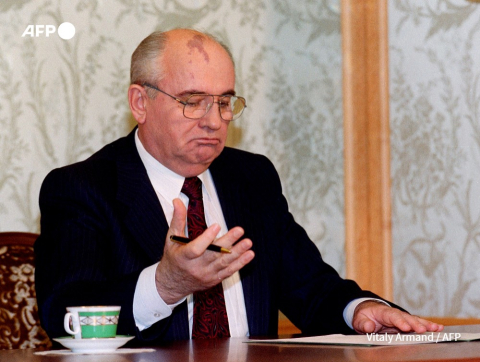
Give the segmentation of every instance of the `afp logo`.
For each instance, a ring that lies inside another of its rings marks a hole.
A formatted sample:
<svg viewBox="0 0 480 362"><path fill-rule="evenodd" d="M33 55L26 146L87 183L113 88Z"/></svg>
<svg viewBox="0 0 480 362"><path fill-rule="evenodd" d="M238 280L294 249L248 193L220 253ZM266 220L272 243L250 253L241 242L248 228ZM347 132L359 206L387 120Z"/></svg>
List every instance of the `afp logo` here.
<svg viewBox="0 0 480 362"><path fill-rule="evenodd" d="M75 34L75 29L74 25L68 22L64 22L58 26L58 30L54 25L28 25L24 32L23 31L22 37L48 37L56 32L57 32L59 37L63 39L68 40L72 38Z"/></svg>

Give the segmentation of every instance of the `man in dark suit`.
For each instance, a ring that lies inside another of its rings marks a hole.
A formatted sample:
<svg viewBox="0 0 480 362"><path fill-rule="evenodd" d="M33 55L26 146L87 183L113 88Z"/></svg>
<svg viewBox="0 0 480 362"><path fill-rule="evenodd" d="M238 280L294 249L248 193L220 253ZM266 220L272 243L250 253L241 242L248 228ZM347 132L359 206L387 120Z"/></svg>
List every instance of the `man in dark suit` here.
<svg viewBox="0 0 480 362"><path fill-rule="evenodd" d="M211 36L191 30L178 29L163 33L153 33L142 42L132 56L131 85L128 92L130 108L139 125L131 134L108 145L85 161L52 171L44 181L40 195L41 219L41 234L36 244L36 287L42 325L52 337L63 335L63 315L66 307L80 305L122 305L118 333L136 335L138 341L151 343L195 337L197 306L199 293L220 287L220 292L211 297L218 306L215 313L228 317L227 332L218 336L276 335L279 309L306 334L402 331L440 331L442 326L424 320L389 305L374 294L360 289L355 282L343 279L323 261L317 249L289 212L275 168L265 157L224 147L229 123L239 117L245 106L244 99L235 95L235 78L233 61L228 50ZM184 188L188 180L197 180L203 196L202 217L208 228L190 243L181 245L170 241L169 236L192 234L188 205L196 203ZM212 243L230 249L232 253L219 253L206 249ZM213 334L223 327L218 323Z"/></svg>

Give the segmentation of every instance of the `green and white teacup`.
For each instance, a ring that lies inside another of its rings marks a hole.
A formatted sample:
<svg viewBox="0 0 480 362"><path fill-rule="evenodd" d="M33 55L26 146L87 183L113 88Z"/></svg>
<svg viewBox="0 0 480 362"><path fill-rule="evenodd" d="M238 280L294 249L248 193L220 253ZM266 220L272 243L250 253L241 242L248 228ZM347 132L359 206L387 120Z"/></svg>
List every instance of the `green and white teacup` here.
<svg viewBox="0 0 480 362"><path fill-rule="evenodd" d="M118 322L121 306L81 306L79 307L67 307L67 312L64 319L64 327L67 333L73 335L75 339L100 338L112 338L116 336Z"/></svg>

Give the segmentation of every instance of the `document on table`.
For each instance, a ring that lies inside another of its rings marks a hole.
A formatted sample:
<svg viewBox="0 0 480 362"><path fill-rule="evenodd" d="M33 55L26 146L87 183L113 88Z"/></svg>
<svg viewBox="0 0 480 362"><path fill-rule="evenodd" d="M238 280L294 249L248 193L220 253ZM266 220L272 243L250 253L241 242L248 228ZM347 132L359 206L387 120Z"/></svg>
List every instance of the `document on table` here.
<svg viewBox="0 0 480 362"><path fill-rule="evenodd" d="M285 344L306 344L339 345L374 346L399 345L452 342L480 340L480 333L464 333L458 332L454 333L440 332L425 332L427 333L417 334L413 333L409 334L399 333L395 334L377 333L371 333L364 335L348 335L336 334L320 336L292 338L284 339L251 339L245 342L248 343Z"/></svg>

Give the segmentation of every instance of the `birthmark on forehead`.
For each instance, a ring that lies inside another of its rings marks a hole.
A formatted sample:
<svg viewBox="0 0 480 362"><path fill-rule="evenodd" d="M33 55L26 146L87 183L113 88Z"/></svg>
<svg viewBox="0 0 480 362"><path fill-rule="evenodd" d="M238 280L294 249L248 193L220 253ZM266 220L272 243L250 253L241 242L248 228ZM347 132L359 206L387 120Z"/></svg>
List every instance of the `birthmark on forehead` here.
<svg viewBox="0 0 480 362"><path fill-rule="evenodd" d="M187 45L190 49L190 50L189 54L193 54L192 53L195 49L204 56L205 61L208 63L209 61L209 56L204 47L203 41L204 43L203 37L199 35L195 35L192 39L188 41Z"/></svg>

